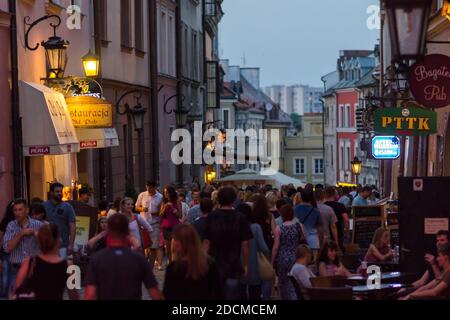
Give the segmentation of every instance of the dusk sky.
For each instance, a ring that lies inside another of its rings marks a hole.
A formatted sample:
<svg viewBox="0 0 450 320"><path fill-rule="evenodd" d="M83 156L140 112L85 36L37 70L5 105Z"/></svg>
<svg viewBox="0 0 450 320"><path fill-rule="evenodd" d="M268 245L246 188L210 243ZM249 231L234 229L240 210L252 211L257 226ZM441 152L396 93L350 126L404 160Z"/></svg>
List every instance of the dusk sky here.
<svg viewBox="0 0 450 320"><path fill-rule="evenodd" d="M230 59L230 64L243 65L244 55L246 67L261 67L261 85L266 86L276 84L295 84L299 83L317 86L323 86L320 77L335 69L339 51L345 49L373 49L379 37L379 30L369 30L366 23L369 16L366 12L369 5L378 4L376 0L260 0L224 0L223 5L224 15L220 28L220 54L222 59Z"/></svg>

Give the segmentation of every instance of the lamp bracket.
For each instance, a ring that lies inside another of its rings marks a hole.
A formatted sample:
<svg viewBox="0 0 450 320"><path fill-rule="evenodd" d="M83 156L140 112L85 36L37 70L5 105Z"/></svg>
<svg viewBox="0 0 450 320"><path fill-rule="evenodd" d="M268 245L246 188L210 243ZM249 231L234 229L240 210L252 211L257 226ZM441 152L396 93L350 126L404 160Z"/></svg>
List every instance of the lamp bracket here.
<svg viewBox="0 0 450 320"><path fill-rule="evenodd" d="M38 24L43 21L53 18L57 20L57 22L55 23L50 22L50 26L51 28L52 26L53 30L54 37L56 37L56 29L60 26L61 22L61 18L57 15L47 15L38 19L31 23L29 21L31 20L30 16L26 16L24 17L25 33L25 47L31 51L34 51L38 49L39 45L39 43L37 43L34 47L30 47L29 42L29 35L32 29Z"/></svg>
<svg viewBox="0 0 450 320"><path fill-rule="evenodd" d="M175 94L166 99L163 106L163 110L165 114L172 114L174 111L176 114L179 109L178 110L178 105L176 109L171 109L169 112L167 109L167 105L171 100L180 96L181 99L180 104L181 109L183 109L182 104L183 106L183 103L186 98L186 96L182 94L178 93L176 94ZM190 108L186 110L183 110L187 113L191 112L191 108Z"/></svg>
<svg viewBox="0 0 450 320"><path fill-rule="evenodd" d="M125 111L120 111L120 104L123 99L127 96L134 93L140 93L139 100L142 94L139 89L134 89L132 90L126 91L126 92L122 94L116 102L115 104L116 108L116 112L120 115L124 115L130 112L130 108L128 104L126 102L125 107Z"/></svg>

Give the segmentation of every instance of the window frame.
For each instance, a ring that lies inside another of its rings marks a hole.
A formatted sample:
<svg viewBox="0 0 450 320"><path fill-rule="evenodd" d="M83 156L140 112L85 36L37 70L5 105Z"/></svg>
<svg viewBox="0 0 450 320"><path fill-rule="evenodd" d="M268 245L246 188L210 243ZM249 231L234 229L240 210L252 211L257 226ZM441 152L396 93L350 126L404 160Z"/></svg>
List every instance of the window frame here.
<svg viewBox="0 0 450 320"><path fill-rule="evenodd" d="M293 171L294 175L305 175L306 173L306 157L294 157L293 160ZM297 160L300 160L299 166L299 170L301 170L301 165L303 160L303 171L301 171L297 172Z"/></svg>

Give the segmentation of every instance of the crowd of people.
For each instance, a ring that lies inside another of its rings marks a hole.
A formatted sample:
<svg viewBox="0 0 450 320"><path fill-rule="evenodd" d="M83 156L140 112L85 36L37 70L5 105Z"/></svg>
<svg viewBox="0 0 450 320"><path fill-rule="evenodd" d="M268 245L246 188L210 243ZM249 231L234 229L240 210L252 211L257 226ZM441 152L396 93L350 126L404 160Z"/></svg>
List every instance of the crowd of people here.
<svg viewBox="0 0 450 320"><path fill-rule="evenodd" d="M205 300L216 299L239 300L299 299L296 283L304 293L311 285L311 278L318 276L352 276L351 272L343 264L340 257L345 251L349 238L351 207L365 205L376 202L378 196L369 185L355 190L307 184L303 189L289 185L277 189L270 185L239 188L232 186L205 186L202 190L196 184L189 190L166 185L160 192L154 182L148 182L145 190L135 200L127 197L115 199L111 206L102 205L99 211L97 234L87 242L89 262L83 276L83 298L89 300L141 299L143 284L152 299L185 300ZM11 299L62 299L68 276L66 269L72 263L75 235L75 211L68 201L63 201L63 186L57 182L50 186L49 200L44 202L34 199L30 205L24 199L17 199L9 204L0 227L0 236L2 251L2 296ZM425 295L448 296L450 289L450 271L448 233L443 231L438 234L438 257L426 256L430 268L413 286L413 290L399 292L398 297L402 299L418 298ZM386 261L396 255L390 244L389 230L380 228L376 233L358 271L363 273L367 262ZM158 285L154 271L164 271L164 282ZM78 290L70 289L69 296L73 299L80 298Z"/></svg>

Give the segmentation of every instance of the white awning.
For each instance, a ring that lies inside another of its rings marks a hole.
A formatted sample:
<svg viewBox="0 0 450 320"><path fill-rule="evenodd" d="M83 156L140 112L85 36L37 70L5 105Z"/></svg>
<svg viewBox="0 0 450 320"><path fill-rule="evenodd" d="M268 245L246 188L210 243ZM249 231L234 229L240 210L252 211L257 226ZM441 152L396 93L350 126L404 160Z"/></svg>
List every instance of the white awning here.
<svg viewBox="0 0 450 320"><path fill-rule="evenodd" d="M80 143L80 149L91 149L102 148L115 147L119 146L119 141L117 133L115 128L101 128L93 129L77 128L76 131L77 136Z"/></svg>
<svg viewBox="0 0 450 320"><path fill-rule="evenodd" d="M65 100L63 95L43 85L21 81L20 84L20 112L22 119L23 152L25 156L56 155L61 154L65 154L79 151L79 142L67 108Z"/></svg>

